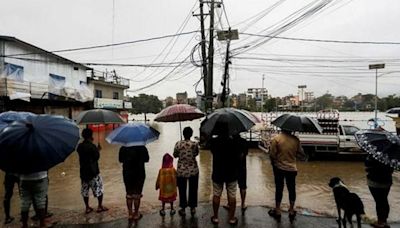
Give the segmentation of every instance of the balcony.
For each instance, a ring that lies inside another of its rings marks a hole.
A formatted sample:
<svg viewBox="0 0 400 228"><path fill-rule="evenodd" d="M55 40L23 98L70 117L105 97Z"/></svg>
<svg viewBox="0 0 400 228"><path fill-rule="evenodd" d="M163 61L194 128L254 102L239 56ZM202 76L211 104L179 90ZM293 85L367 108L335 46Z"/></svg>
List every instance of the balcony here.
<svg viewBox="0 0 400 228"><path fill-rule="evenodd" d="M10 97L10 100L13 96L22 95L29 95L30 93L30 98L37 99L48 99L48 85L39 83L24 81L18 81L10 79L4 78L0 78L0 96L6 96Z"/></svg>

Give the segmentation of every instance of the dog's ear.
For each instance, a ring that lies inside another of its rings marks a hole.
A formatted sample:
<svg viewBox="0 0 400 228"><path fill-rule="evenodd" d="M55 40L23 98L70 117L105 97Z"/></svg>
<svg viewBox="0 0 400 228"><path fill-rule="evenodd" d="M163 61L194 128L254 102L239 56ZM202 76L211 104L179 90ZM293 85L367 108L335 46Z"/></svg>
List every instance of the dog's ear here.
<svg viewBox="0 0 400 228"><path fill-rule="evenodd" d="M338 177L335 177L331 178L329 183L328 184L332 189L336 184L340 182L342 180Z"/></svg>

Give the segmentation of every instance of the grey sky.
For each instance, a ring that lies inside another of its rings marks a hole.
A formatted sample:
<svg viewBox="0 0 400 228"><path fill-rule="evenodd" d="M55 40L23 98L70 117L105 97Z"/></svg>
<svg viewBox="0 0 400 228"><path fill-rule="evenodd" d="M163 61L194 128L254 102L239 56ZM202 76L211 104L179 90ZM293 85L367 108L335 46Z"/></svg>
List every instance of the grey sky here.
<svg viewBox="0 0 400 228"><path fill-rule="evenodd" d="M199 20L191 16L192 11L198 12L199 0L150 0L142 1L120 0L111 0L83 0L77 1L55 0L3 0L0 16L0 34L16 37L50 51L62 49L123 42L173 34L177 32L188 16L189 18L182 31L198 30L200 25ZM297 93L297 85L307 84L307 91L314 91L318 97L327 91L336 95L353 95L357 93L375 93L374 71L368 70L368 63L385 62L387 67L379 72L389 73L379 78L379 88L378 95L398 94L400 70L400 45L372 45L307 42L274 39L254 49L241 48L249 42L250 46L257 38L241 34L239 40L232 41L232 49L245 52L232 59L232 65L230 86L233 93L240 93L251 87L261 87L262 75L266 74L265 86L274 97ZM338 40L369 41L385 41L400 42L399 20L400 1L396 0L334 0L321 11L279 35L286 37ZM180 36L177 40L167 39L110 48L64 53L60 54L77 62L143 64L181 61L187 57L194 45L199 42L199 34ZM315 1L309 0L289 0L285 1L255 23L241 23L280 1L250 0L230 0L224 2L229 24L240 32L259 34L267 34L277 28L276 24L295 11ZM179 67L162 82L153 87L130 94L135 95L141 92L158 95L161 99L179 92L187 91L191 97L195 95L194 85L200 78L200 69L185 63L183 67ZM133 67L107 67L108 71L115 68L122 76L132 79L131 89L135 90L165 77L173 68L154 69ZM214 91L220 93L221 67L226 45L217 41L215 56ZM228 28L225 15L221 15L221 23L217 23L217 28ZM164 48L164 54L155 59ZM201 81L197 90L203 90ZM94 67L103 71L106 67ZM316 59L316 61L303 61L306 59ZM216 15L223 12L221 7ZM338 62L331 59L345 61Z"/></svg>

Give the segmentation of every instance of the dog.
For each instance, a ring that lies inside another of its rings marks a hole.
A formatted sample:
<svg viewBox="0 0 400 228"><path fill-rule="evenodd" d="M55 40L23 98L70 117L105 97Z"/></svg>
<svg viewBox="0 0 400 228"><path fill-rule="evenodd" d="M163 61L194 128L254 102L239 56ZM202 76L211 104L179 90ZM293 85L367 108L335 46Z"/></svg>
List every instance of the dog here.
<svg viewBox="0 0 400 228"><path fill-rule="evenodd" d="M338 217L337 221L340 228L342 227L346 228L346 218L352 228L353 226L352 219L353 215L356 215L357 221L357 228L361 228L361 221L365 216L364 206L359 196L355 193L350 192L346 186L343 182L339 177L333 177L328 184L332 189L337 208L338 213ZM342 220L341 214L341 210L345 211Z"/></svg>

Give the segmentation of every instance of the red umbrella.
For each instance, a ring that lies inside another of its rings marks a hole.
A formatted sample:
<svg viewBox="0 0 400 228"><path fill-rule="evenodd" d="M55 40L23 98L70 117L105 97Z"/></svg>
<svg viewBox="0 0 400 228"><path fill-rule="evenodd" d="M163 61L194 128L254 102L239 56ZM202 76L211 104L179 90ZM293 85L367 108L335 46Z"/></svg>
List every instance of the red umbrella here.
<svg viewBox="0 0 400 228"><path fill-rule="evenodd" d="M167 107L159 112L156 116L154 120L158 122L176 122L187 121L197 119L205 116L205 114L195 107L187 104L178 104ZM182 131L181 128L181 122L180 125L180 131ZM181 137L182 139L182 134Z"/></svg>

